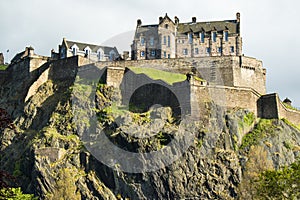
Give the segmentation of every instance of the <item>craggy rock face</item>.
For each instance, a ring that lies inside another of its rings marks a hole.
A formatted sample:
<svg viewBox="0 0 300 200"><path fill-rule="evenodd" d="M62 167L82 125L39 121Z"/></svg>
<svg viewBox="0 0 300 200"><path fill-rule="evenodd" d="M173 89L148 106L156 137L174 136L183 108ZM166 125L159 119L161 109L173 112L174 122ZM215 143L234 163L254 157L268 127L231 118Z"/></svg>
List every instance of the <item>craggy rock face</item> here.
<svg viewBox="0 0 300 200"><path fill-rule="evenodd" d="M207 102L206 106L207 112L203 112L201 121L194 120L186 121L174 118L173 111L170 107L155 105L145 112L132 112L128 110L123 111L115 108L113 102L121 102L118 89L99 84L95 98L98 123L97 128L105 131L106 136L117 147L132 153L139 153L156 152L164 149L174 140L178 131L182 130L179 135L193 134L192 142L188 148L182 153L179 148L174 148L171 155L180 155L178 159L156 170L131 173L125 171L116 163L114 168L106 166L94 153L87 148L78 129L74 124L71 97L74 92L74 78L48 80L38 88L37 92L24 103L16 104L17 99L25 99L25 92L20 92L28 82L16 82L12 81L1 87L1 108L8 111L0 117L1 123L5 119L10 118L14 125L4 124L0 129L0 169L7 171L17 177L15 186L21 186L23 191L27 193L33 193L41 198L56 199L67 196L71 199L119 199L127 197L131 199L232 199L243 198L241 191L248 194L247 185L251 175L259 173L256 169L262 170L275 168L292 163L299 154L300 146L300 131L280 120L266 120L256 119L254 115L247 110L237 109L226 111L212 102ZM123 157L129 168L135 164L127 157ZM108 149L106 156L114 156L113 149ZM140 162L149 164L149 160L145 159ZM88 124L85 120L81 118L81 124ZM96 132L95 137L95 143L98 136ZM88 90L82 86L82 91Z"/></svg>

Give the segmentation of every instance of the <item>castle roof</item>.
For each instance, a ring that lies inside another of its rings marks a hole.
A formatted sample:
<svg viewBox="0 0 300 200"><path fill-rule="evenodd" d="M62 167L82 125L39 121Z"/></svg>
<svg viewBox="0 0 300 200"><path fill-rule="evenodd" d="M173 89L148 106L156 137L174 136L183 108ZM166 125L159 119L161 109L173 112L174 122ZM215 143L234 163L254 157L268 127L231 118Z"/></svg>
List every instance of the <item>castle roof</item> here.
<svg viewBox="0 0 300 200"><path fill-rule="evenodd" d="M104 54L109 54L113 49L117 54L118 52L118 51L116 47L112 47L96 45L92 44L77 42L73 41L65 40L66 45L69 50L75 43L76 45L79 49L80 50L84 51L84 49L88 47L90 48L92 52L97 52L98 49L102 49L104 52Z"/></svg>
<svg viewBox="0 0 300 200"><path fill-rule="evenodd" d="M177 31L180 33L184 33L191 32L191 31L195 33L204 31L205 32L218 31L218 32L222 31L227 30L231 33L239 33L238 26L238 21L236 20L226 20L224 21L213 21L209 22L183 23L179 23L178 26Z"/></svg>
<svg viewBox="0 0 300 200"><path fill-rule="evenodd" d="M145 26L140 26L140 27L136 29L135 39L140 39L138 38L142 35L146 37L151 37L149 36L157 37L158 35L158 25L143 25Z"/></svg>

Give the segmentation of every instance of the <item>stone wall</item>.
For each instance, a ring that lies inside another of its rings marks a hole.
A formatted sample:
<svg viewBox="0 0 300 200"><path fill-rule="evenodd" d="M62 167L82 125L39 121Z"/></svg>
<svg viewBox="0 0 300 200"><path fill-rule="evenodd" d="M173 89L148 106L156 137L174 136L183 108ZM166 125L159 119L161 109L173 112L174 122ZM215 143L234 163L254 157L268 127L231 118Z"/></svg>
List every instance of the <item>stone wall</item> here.
<svg viewBox="0 0 300 200"><path fill-rule="evenodd" d="M193 116L201 117L201 113L205 112L206 107L206 103L211 101L225 109L241 108L246 109L252 112L257 116L257 103L256 103L260 96L256 91L248 88L227 87L215 86L197 86L193 85L191 90L195 94L191 94L196 98L197 103L192 100L191 105L192 103L192 110ZM194 113L199 111L199 114Z"/></svg>
<svg viewBox="0 0 300 200"><path fill-rule="evenodd" d="M284 118L293 123L297 125L300 125L300 111L289 109L284 106L280 100L278 96L278 94L275 93L271 94L265 95L260 98L258 102L258 111L259 117L263 118L272 119L272 118L279 119Z"/></svg>
<svg viewBox="0 0 300 200"><path fill-rule="evenodd" d="M190 72L194 69L196 69L197 73L211 85L217 85L241 87L246 87L251 88L255 90L261 94L265 94L266 90L265 83L265 69L262 68L262 62L252 58L240 56L220 56L218 57L212 57L190 58L167 59L145 60L120 61L112 62L100 62L96 63L97 66L102 67L114 66L127 67L146 67L153 68L166 71L183 73L184 74Z"/></svg>

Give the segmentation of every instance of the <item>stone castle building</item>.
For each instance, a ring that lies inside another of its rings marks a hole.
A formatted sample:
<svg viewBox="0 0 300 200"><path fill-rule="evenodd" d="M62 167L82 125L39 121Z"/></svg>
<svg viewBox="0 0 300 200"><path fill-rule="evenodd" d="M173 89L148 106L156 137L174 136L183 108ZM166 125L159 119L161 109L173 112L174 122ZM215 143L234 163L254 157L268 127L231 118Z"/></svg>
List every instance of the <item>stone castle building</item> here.
<svg viewBox="0 0 300 200"><path fill-rule="evenodd" d="M95 62L100 61L112 61L120 59L120 55L116 47L100 46L101 45L90 44L79 42L70 41L63 38L62 44L60 45L59 46L59 53L55 53L53 49L52 52L52 57L62 59L73 56L78 56L76 55L82 56L89 59L90 60Z"/></svg>
<svg viewBox="0 0 300 200"><path fill-rule="evenodd" d="M197 22L196 17L193 17L191 22L180 22L178 17L175 17L174 21L170 19L167 14L163 17L159 17L158 24L148 25L142 25L142 21L138 18L136 30L131 48L131 56L133 60L172 58L198 57L213 56L231 56L233 55L238 56L242 55L242 39L240 35L240 13L236 13L236 19L232 20L219 21Z"/></svg>

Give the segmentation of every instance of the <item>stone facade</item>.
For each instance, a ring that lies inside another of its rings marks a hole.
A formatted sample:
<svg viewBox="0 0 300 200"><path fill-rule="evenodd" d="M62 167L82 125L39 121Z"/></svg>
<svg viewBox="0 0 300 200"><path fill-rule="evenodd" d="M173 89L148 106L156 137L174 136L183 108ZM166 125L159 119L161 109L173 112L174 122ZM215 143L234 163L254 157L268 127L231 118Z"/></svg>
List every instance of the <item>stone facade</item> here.
<svg viewBox="0 0 300 200"><path fill-rule="evenodd" d="M242 55L242 39L240 35L240 14L237 12L235 20L216 21L204 22L197 22L195 17L192 18L192 22L180 23L178 18L175 17L174 21L169 18L167 14L163 17L159 17L159 23L152 25L142 25L141 19L137 20L137 24L136 31L133 42L131 46L131 56L133 60L155 59L168 58L202 57L211 56L226 56L233 55L237 56Z"/></svg>

